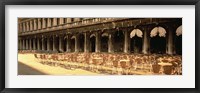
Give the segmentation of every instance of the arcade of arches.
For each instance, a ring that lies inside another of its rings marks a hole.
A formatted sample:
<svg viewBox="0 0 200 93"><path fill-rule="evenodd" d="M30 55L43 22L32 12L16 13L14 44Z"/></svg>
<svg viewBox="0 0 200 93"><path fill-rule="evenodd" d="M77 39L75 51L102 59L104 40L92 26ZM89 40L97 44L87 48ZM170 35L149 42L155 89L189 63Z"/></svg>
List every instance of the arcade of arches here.
<svg viewBox="0 0 200 93"><path fill-rule="evenodd" d="M181 22L174 20L170 24L170 21L165 23L166 22L157 23L157 25L151 24L147 24L145 25L141 23L141 25L138 24L136 25L124 27L113 27L105 29L106 28L98 28L97 30L91 31L92 29L88 31L87 30L83 31L78 31L70 32L70 29L74 28L66 29L56 29L55 31L51 31L45 32L41 30L48 29L54 29L55 26L63 26L68 23L69 19L67 18L57 18L57 22L55 18L39 18L37 19L22 20L19 24L19 35L18 46L19 50L33 50L51 52L56 52L60 53L65 52L105 52L112 53L119 52L128 53L151 54L149 53L162 54L177 54L182 55L182 29ZM78 23L74 25L76 25L84 24L86 24L88 19L78 19ZM138 21L135 19L127 19L119 21L122 23L129 20ZM112 24L116 21L111 22L106 24L108 25ZM93 25L88 25L92 28ZM143 20L142 18L137 20ZM59 33L60 30L63 33ZM92 23L95 20L93 19ZM177 23L179 24L174 24ZM95 23L94 26L95 28Z"/></svg>

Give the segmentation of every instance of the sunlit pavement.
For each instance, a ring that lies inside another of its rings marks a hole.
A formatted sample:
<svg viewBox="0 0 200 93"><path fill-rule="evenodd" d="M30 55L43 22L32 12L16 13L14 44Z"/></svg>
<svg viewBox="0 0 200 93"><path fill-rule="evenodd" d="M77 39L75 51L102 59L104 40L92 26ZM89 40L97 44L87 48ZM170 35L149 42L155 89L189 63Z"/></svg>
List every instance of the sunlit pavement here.
<svg viewBox="0 0 200 93"><path fill-rule="evenodd" d="M18 75L102 75L102 74L91 72L84 70L80 69L76 69L70 70L59 67L54 67L46 65L43 65L36 60L33 54L18 54Z"/></svg>

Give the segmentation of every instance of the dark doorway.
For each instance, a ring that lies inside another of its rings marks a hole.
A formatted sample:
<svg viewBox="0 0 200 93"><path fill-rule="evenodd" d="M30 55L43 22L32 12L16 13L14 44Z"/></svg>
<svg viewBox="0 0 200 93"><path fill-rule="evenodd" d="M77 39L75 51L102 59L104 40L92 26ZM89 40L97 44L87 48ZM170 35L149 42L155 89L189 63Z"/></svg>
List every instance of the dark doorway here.
<svg viewBox="0 0 200 93"><path fill-rule="evenodd" d="M67 42L67 38L64 38L63 43L63 51L66 52Z"/></svg>
<svg viewBox="0 0 200 93"><path fill-rule="evenodd" d="M150 49L151 53L163 54L166 53L166 38L164 37L159 37L158 35L156 36L151 38L150 43Z"/></svg>
<svg viewBox="0 0 200 93"><path fill-rule="evenodd" d="M70 42L71 42L71 47L70 45L71 52L75 52L75 38L72 38Z"/></svg>
<svg viewBox="0 0 200 93"><path fill-rule="evenodd" d="M176 40L175 38L176 42L175 40L175 46L176 54L181 55L182 55L182 35L176 36Z"/></svg>
<svg viewBox="0 0 200 93"><path fill-rule="evenodd" d="M124 35L123 31L116 31L114 34L114 41L113 39L114 43L113 46L114 44L114 52L123 52L124 39Z"/></svg>
<svg viewBox="0 0 200 93"><path fill-rule="evenodd" d="M137 35L133 37L132 37L130 41L130 49L131 53L141 53L142 51L142 38L137 36Z"/></svg>
<svg viewBox="0 0 200 93"><path fill-rule="evenodd" d="M79 52L84 52L84 35L82 34L79 35L79 40L80 48Z"/></svg>
<svg viewBox="0 0 200 93"><path fill-rule="evenodd" d="M95 36L92 36L90 39L90 52L95 52Z"/></svg>
<svg viewBox="0 0 200 93"><path fill-rule="evenodd" d="M108 36L103 36L101 39L101 51L104 52L108 52Z"/></svg>

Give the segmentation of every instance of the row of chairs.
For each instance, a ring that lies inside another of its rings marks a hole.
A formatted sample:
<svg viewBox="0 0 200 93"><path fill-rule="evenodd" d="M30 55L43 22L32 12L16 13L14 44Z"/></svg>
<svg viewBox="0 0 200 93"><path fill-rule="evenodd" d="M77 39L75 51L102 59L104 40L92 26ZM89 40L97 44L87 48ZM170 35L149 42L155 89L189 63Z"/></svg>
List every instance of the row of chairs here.
<svg viewBox="0 0 200 93"><path fill-rule="evenodd" d="M116 74L135 74L135 72L142 71L140 72L147 73L159 73L160 67L158 64L160 61L171 63L173 64L171 68L164 68L165 70L163 71L169 71L165 73L168 74L182 74L182 71L181 56L175 56L149 55L145 55L125 54L117 54L97 53L73 53L53 54L48 54L44 53L44 54L39 53L35 53L36 60L44 64L46 63L47 64L55 66L59 65L66 68L70 69L74 68L79 68L87 70L101 73ZM167 70L170 69L170 71Z"/></svg>

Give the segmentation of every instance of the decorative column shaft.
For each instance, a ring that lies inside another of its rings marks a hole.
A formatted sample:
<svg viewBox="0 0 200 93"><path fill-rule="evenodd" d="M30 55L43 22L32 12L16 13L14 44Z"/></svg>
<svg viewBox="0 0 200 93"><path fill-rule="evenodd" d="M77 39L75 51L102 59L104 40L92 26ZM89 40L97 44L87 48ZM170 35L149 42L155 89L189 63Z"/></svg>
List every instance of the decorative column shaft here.
<svg viewBox="0 0 200 93"><path fill-rule="evenodd" d="M63 36L59 37L59 51L64 52L63 47L63 37L61 37Z"/></svg>
<svg viewBox="0 0 200 93"><path fill-rule="evenodd" d="M32 50L32 41L33 40L29 39L29 50Z"/></svg>
<svg viewBox="0 0 200 93"><path fill-rule="evenodd" d="M101 42L100 35L97 31L96 34L96 42L95 40L96 44L95 47L96 45L95 49L95 52L100 52L101 50Z"/></svg>
<svg viewBox="0 0 200 93"><path fill-rule="evenodd" d="M43 37L42 40L42 50L45 50L45 42Z"/></svg>
<svg viewBox="0 0 200 93"><path fill-rule="evenodd" d="M53 26L57 26L57 18L53 18Z"/></svg>
<svg viewBox="0 0 200 93"><path fill-rule="evenodd" d="M24 38L22 42L23 44L23 48L21 49L25 50L25 40Z"/></svg>
<svg viewBox="0 0 200 93"><path fill-rule="evenodd" d="M61 25L64 24L64 18L60 18L60 23Z"/></svg>
<svg viewBox="0 0 200 93"><path fill-rule="evenodd" d="M38 38L37 41L37 49L40 50L41 50L40 43L40 38Z"/></svg>
<svg viewBox="0 0 200 93"><path fill-rule="evenodd" d="M20 32L23 32L23 26L21 22L20 25Z"/></svg>
<svg viewBox="0 0 200 93"><path fill-rule="evenodd" d="M89 39L90 41L89 34L88 33L84 33L84 52L89 52Z"/></svg>
<svg viewBox="0 0 200 93"><path fill-rule="evenodd" d="M41 19L43 20L42 23L42 27L43 29L46 28L46 19L45 18Z"/></svg>
<svg viewBox="0 0 200 93"><path fill-rule="evenodd" d="M125 34L124 39L124 53L129 53L130 51L130 42L129 44L130 40L128 31L124 31L124 36Z"/></svg>
<svg viewBox="0 0 200 93"><path fill-rule="evenodd" d="M35 45L36 41L34 37L33 40L33 50L36 50L36 43Z"/></svg>
<svg viewBox="0 0 200 93"><path fill-rule="evenodd" d="M149 52L149 44L150 46L149 39L148 31L147 27L146 30L144 30L143 34L144 32L143 40L143 46L142 49L143 47L142 52L144 54L148 54Z"/></svg>
<svg viewBox="0 0 200 93"><path fill-rule="evenodd" d="M26 30L26 23L23 23L23 32L27 31Z"/></svg>
<svg viewBox="0 0 200 93"><path fill-rule="evenodd" d="M28 40L26 38L26 50L28 50Z"/></svg>
<svg viewBox="0 0 200 93"><path fill-rule="evenodd" d="M67 23L71 23L71 18L67 18Z"/></svg>
<svg viewBox="0 0 200 93"><path fill-rule="evenodd" d="M113 38L112 34L109 34L108 39L109 37L108 42L108 52L110 53L114 52L113 47Z"/></svg>
<svg viewBox="0 0 200 93"><path fill-rule="evenodd" d="M41 18L38 18L38 29L41 29Z"/></svg>
<svg viewBox="0 0 200 93"><path fill-rule="evenodd" d="M53 36L53 51L57 51L56 46L56 38L57 37Z"/></svg>
<svg viewBox="0 0 200 93"><path fill-rule="evenodd" d="M33 26L32 21L31 19L29 25L30 23L30 31L34 30L33 29Z"/></svg>
<svg viewBox="0 0 200 93"><path fill-rule="evenodd" d="M67 40L65 41L67 41L66 50L67 52L71 52L71 48L70 50L71 45L70 36L67 36Z"/></svg>
<svg viewBox="0 0 200 93"><path fill-rule="evenodd" d="M168 32L167 43L167 52L165 53L172 55L173 53L173 49L174 51L173 46L173 32L171 31L174 31L170 29Z"/></svg>
<svg viewBox="0 0 200 93"><path fill-rule="evenodd" d="M27 31L29 31L30 30L29 25L30 22L26 22L27 27Z"/></svg>
<svg viewBox="0 0 200 93"><path fill-rule="evenodd" d="M34 19L34 30L37 30L37 19Z"/></svg>
<svg viewBox="0 0 200 93"><path fill-rule="evenodd" d="M48 18L48 27L51 27L52 23L51 25L51 18Z"/></svg>
<svg viewBox="0 0 200 93"><path fill-rule="evenodd" d="M79 52L80 43L79 42L79 35L76 35L75 42L75 52Z"/></svg>

